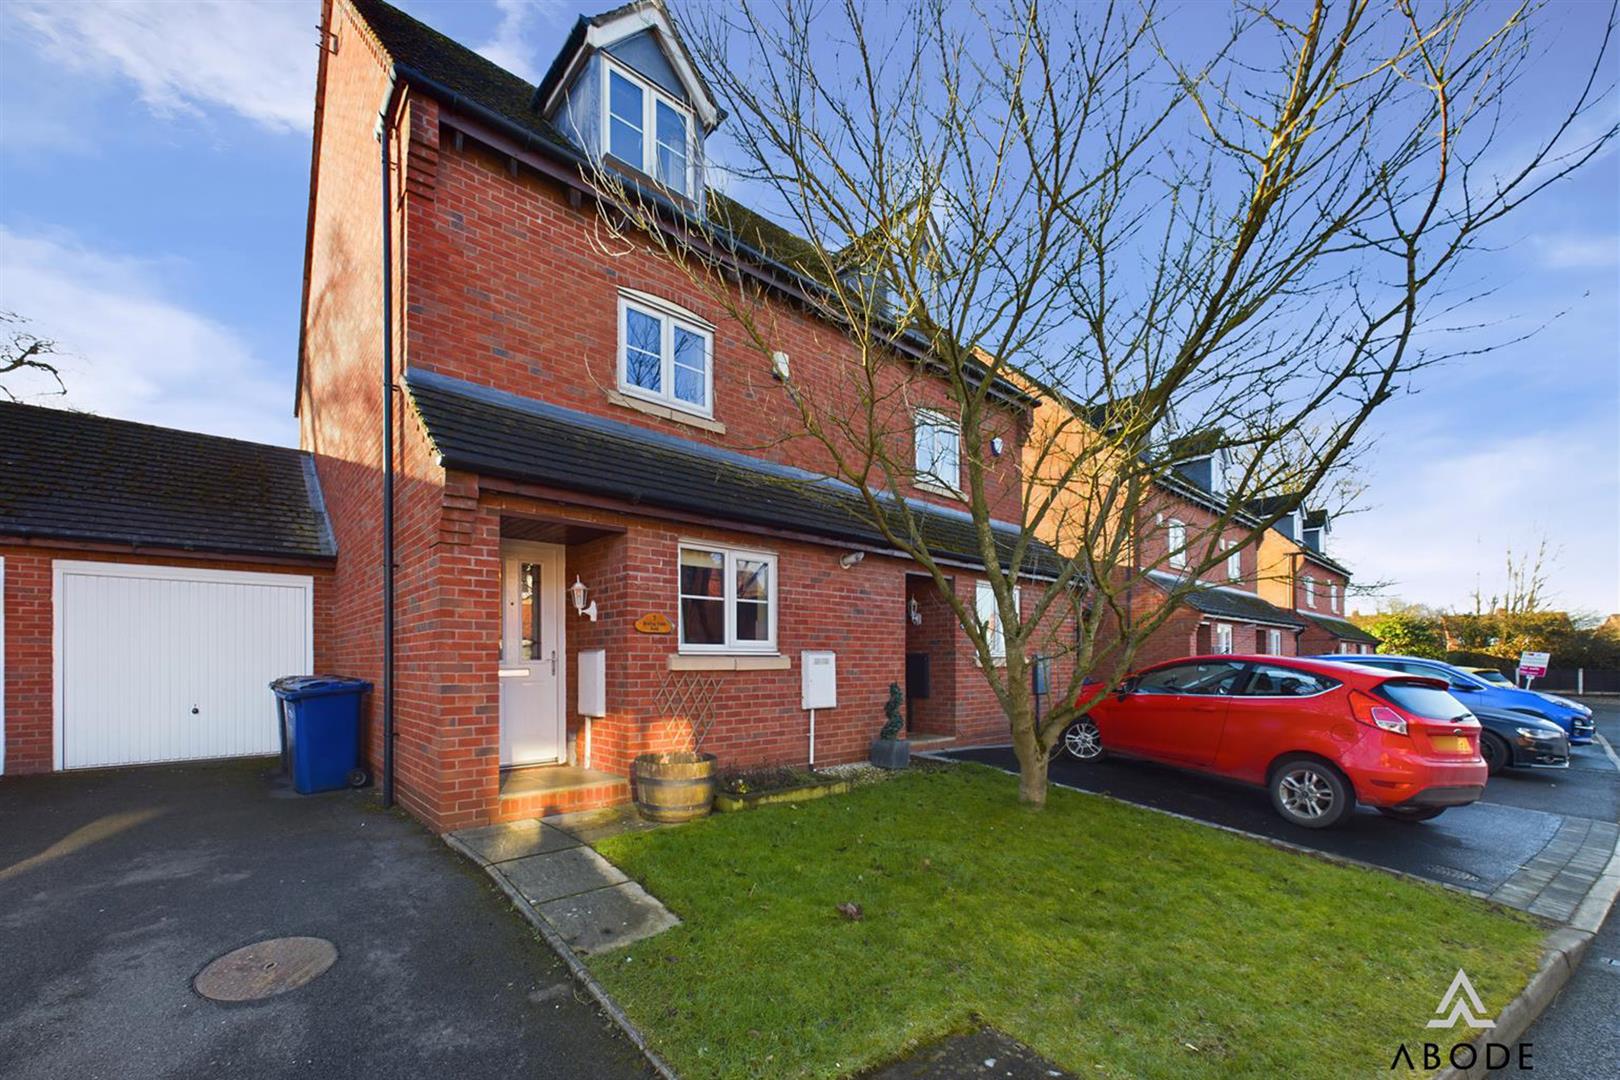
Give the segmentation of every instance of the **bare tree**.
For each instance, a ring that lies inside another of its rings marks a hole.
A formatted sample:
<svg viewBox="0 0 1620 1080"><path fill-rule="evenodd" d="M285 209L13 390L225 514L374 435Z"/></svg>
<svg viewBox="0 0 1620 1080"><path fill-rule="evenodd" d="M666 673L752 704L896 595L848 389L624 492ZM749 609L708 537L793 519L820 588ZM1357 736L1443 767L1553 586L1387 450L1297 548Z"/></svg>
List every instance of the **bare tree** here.
<svg viewBox="0 0 1620 1080"><path fill-rule="evenodd" d="M787 380L797 425L781 437L812 443L826 475L860 493L865 518L938 583L1011 725L1026 803L1044 803L1048 763L1067 727L1091 707L1081 680L1118 681L1143 642L1238 549L1253 547L1271 524L1335 482L1362 449L1369 418L1426 367L1483 349L1457 320L1472 296L1456 277L1498 221L1596 155L1617 134L1613 123L1591 124L1609 89L1597 84L1614 10L1585 81L1561 115L1527 124L1510 112L1539 10L1455 1L1434 8L1354 0L1299 8L1240 3L1201 56L1170 40L1153 6L1076 6L991 0L972 8L942 0L886 5L748 0L691 11L688 37L729 117L733 181L792 226L787 240L721 194L696 205L667 197L608 162L590 170L603 205L603 247L653 246L671 256L752 338L764 373L785 329L767 294L790 286L802 308L842 329L840 377L831 384ZM913 451L914 411L942 381L961 426L961 506L970 512L994 602L990 612L951 589L952 573L909 495L929 476ZM1219 464L1209 513L1168 532L1158 519L1187 489L1177 466L1193 456ZM1037 723L1029 684L1035 656L1056 656L1067 681ZM1025 437L1011 531L996 525L1007 502L1006 464L992 450L1010 432ZM1018 394L1034 409L1028 431L1018 428ZM1519 155L1510 159L1500 134L1510 118Z"/></svg>
<svg viewBox="0 0 1620 1080"><path fill-rule="evenodd" d="M9 324L6 340L0 347L0 391L8 400L17 401L22 399L13 387L19 374L35 374L44 376L56 386L51 394L66 394L66 389L61 379L58 366L48 358L59 353L55 340L38 337L24 329L28 319L11 312L0 311L0 323Z"/></svg>

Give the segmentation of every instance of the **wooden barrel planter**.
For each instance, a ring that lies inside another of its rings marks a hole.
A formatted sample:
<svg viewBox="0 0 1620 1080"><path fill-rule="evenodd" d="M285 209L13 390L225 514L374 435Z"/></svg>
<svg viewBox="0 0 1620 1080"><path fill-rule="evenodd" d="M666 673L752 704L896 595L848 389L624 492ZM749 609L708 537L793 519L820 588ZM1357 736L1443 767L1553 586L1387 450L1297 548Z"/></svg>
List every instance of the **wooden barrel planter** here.
<svg viewBox="0 0 1620 1080"><path fill-rule="evenodd" d="M636 804L641 815L651 821L667 823L684 822L707 815L711 811L714 795L715 755L700 752L643 753L634 760L633 773Z"/></svg>

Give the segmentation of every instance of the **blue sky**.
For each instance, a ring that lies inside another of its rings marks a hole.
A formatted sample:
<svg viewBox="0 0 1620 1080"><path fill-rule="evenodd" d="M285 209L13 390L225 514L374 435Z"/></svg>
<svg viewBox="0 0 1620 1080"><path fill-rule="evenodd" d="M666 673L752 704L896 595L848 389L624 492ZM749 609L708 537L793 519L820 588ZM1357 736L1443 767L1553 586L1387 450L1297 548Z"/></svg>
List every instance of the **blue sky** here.
<svg viewBox="0 0 1620 1080"><path fill-rule="evenodd" d="M297 443L291 405L308 170L318 4L311 2L13 3L0 6L0 308L30 316L34 331L62 342L70 405L116 416L287 444ZM1498 249L1472 263L1472 280L1495 291L1471 313L1499 325L1503 339L1542 326L1528 341L1427 374L1416 392L1390 403L1377 420L1361 509L1337 521L1331 548L1367 581L1392 581L1396 596L1443 606L1465 605L1474 586L1499 587L1505 551L1549 539L1553 600L1572 609L1620 612L1620 154L1611 152L1551 197L1534 204L1497 235ZM589 4L406 0L403 8L532 80L546 66L576 13L614 6L610 0ZM1548 8L1532 76L1521 84L1524 115L1533 117L1569 92L1608 11L1606 3L1561 2Z"/></svg>

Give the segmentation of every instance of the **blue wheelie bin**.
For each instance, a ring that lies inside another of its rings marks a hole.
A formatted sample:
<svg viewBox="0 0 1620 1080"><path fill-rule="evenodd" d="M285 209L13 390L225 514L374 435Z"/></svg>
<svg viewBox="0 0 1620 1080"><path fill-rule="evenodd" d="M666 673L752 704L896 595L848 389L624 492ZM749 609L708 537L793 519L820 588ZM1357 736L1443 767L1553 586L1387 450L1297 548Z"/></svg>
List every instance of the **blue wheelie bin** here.
<svg viewBox="0 0 1620 1080"><path fill-rule="evenodd" d="M372 689L371 683L354 677L318 676L285 676L269 684L279 701L282 718L283 764L291 773L297 793L309 794L365 784L366 773L359 768L359 726L361 697Z"/></svg>

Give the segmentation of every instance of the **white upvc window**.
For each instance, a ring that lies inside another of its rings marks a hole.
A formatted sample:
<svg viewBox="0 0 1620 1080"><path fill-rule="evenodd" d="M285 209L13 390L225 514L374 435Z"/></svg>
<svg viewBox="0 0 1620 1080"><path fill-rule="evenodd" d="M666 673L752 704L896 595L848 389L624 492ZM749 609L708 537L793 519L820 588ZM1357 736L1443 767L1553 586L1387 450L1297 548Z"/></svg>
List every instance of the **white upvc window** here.
<svg viewBox="0 0 1620 1080"><path fill-rule="evenodd" d="M686 197L692 197L696 181L691 111L646 79L609 58L603 64L603 146L617 160L649 176L666 187Z"/></svg>
<svg viewBox="0 0 1620 1080"><path fill-rule="evenodd" d="M1335 613L1340 612L1341 600L1341 586L1337 583L1330 583L1328 585L1330 610Z"/></svg>
<svg viewBox="0 0 1620 1080"><path fill-rule="evenodd" d="M1174 568L1184 568L1186 564L1186 526L1181 520L1171 518L1166 524L1166 540L1169 565Z"/></svg>
<svg viewBox="0 0 1620 1080"><path fill-rule="evenodd" d="M950 414L934 409L918 409L914 415L915 471L918 484L925 487L938 487L957 494L961 493L961 435L959 423Z"/></svg>
<svg viewBox="0 0 1620 1080"><path fill-rule="evenodd" d="M1233 626L1228 623L1217 622L1213 624L1213 651L1217 654L1230 654L1234 652L1233 635Z"/></svg>
<svg viewBox="0 0 1620 1080"><path fill-rule="evenodd" d="M1306 605L1313 608L1316 606L1316 583L1314 577L1307 575L1303 577L1303 585L1304 597Z"/></svg>
<svg viewBox="0 0 1620 1080"><path fill-rule="evenodd" d="M1273 628L1266 631L1266 642L1267 640L1266 652L1271 655L1282 655L1282 632L1278 629Z"/></svg>
<svg viewBox="0 0 1620 1080"><path fill-rule="evenodd" d="M998 664L1004 663L1006 655L1005 629L991 584L987 581L976 581L975 598L975 610L980 622L986 629L988 647L993 661ZM1019 588L1015 586L1013 592L1013 604L1015 612L1021 612L1021 597Z"/></svg>
<svg viewBox="0 0 1620 1080"><path fill-rule="evenodd" d="M777 630L777 559L774 554L696 542L679 544L678 577L679 649L683 652L723 652L776 653Z"/></svg>
<svg viewBox="0 0 1620 1080"><path fill-rule="evenodd" d="M1232 549L1226 559L1227 577L1232 581L1239 581L1242 577L1242 566L1241 549Z"/></svg>
<svg viewBox="0 0 1620 1080"><path fill-rule="evenodd" d="M646 294L625 290L619 296L618 384L623 393L708 417L713 416L713 326L690 312Z"/></svg>

